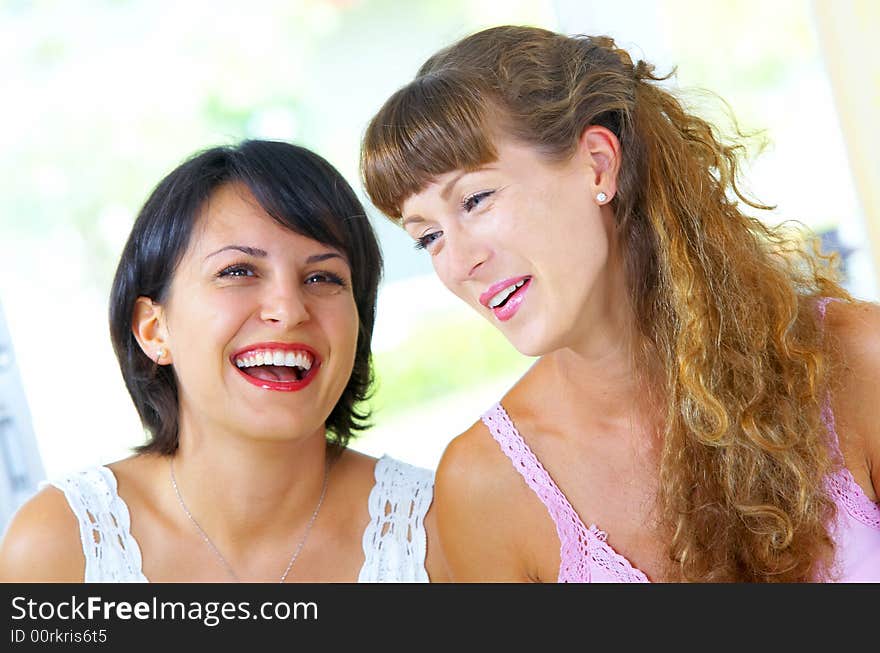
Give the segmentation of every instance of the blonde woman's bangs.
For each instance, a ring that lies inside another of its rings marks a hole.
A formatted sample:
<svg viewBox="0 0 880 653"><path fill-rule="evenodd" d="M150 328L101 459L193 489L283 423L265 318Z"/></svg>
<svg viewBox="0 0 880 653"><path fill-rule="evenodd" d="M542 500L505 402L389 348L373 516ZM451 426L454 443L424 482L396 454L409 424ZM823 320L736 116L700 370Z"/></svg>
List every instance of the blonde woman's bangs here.
<svg viewBox="0 0 880 653"><path fill-rule="evenodd" d="M361 169L365 188L372 201L383 213L396 220L401 218L400 207L407 198L423 189L441 174L460 169L473 169L495 160L497 156L492 140L486 101L478 86L456 78L454 73L441 75L432 75L417 79L394 94L367 126L362 148Z"/></svg>

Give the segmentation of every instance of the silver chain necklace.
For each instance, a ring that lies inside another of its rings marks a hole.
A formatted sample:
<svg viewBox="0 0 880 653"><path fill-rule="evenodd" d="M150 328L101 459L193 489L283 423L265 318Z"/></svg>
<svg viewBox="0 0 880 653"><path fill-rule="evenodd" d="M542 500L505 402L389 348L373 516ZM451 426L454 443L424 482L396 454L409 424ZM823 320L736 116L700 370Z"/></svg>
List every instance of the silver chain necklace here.
<svg viewBox="0 0 880 653"><path fill-rule="evenodd" d="M240 578L217 548L191 513L184 502L179 490L174 471L173 458L169 458L172 485L180 505L186 515L196 528L205 542L213 551L222 563L229 574L236 582L241 582ZM325 466L322 490L317 504L306 527L305 533L295 549L278 583L284 583L292 567L302 550L324 500L329 480L329 461Z"/></svg>

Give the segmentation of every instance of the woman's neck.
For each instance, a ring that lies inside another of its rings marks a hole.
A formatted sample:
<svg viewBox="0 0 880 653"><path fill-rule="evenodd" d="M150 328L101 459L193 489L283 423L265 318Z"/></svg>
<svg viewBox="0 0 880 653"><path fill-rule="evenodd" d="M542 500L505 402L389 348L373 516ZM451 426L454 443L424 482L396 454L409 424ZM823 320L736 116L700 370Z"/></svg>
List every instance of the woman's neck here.
<svg viewBox="0 0 880 653"><path fill-rule="evenodd" d="M219 547L223 543L227 552L239 547L244 548L253 540L287 534L309 519L321 493L328 455L324 429L307 437L293 440L275 441L236 437L211 436L198 429L181 426L179 449L173 457L174 473L179 490L187 508ZM171 483L169 460L168 482Z"/></svg>
<svg viewBox="0 0 880 653"><path fill-rule="evenodd" d="M598 416L607 421L623 420L656 425L662 410L663 374L650 347L638 329L635 313L631 304L620 259L612 259L589 301L584 305L577 329L567 346L548 353L535 365L533 371L539 378L545 400L553 404L567 404L559 409L571 413L570 418L575 419Z"/></svg>

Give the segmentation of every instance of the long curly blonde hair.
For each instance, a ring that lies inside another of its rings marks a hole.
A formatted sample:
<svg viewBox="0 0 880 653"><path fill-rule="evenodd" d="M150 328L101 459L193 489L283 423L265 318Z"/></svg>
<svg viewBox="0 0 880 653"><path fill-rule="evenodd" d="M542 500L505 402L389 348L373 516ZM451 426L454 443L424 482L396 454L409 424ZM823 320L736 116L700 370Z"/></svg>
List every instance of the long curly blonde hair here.
<svg viewBox="0 0 880 653"><path fill-rule="evenodd" d="M422 66L416 78L389 99L369 124L363 142L361 166L365 187L376 207L399 221L401 203L444 172L478 167L497 158L491 135L499 130L535 147L551 161L570 158L585 126L602 125L615 133L622 148L617 191L612 202L642 354L661 368L664 435L657 506L662 529L669 537L669 576L680 580L785 582L824 579L831 574L834 546L828 530L836 512L824 482L834 465L822 413L828 394L829 364L815 305L820 296L852 300L840 285L832 261L817 252L798 230L769 226L743 212L743 204L760 211L771 208L746 197L738 184L742 139L726 142L713 125L690 112L643 60L636 63L608 37L566 36L537 28L506 26L481 31L435 54Z"/></svg>

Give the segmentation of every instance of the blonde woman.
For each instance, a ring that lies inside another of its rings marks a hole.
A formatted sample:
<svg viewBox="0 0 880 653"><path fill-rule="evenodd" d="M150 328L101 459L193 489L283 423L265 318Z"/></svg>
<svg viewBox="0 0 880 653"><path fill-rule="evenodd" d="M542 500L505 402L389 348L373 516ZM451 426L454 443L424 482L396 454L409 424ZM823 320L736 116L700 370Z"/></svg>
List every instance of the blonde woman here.
<svg viewBox="0 0 880 653"><path fill-rule="evenodd" d="M414 79L391 97L372 120L364 138L361 168L371 199L427 252L442 283L499 329L522 354L540 357L520 381L470 429L450 442L437 471L436 500L441 544L453 579L463 581L880 581L880 308L850 299L822 258L810 255L798 236L765 226L742 210L765 208L743 196L737 186L739 146L723 142L713 126L685 109L645 61L635 62L608 37L567 36L536 28L507 26L481 31L433 55ZM804 180L804 192L825 192L819 143L815 179Z"/></svg>

